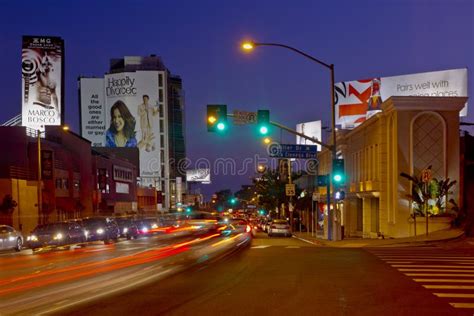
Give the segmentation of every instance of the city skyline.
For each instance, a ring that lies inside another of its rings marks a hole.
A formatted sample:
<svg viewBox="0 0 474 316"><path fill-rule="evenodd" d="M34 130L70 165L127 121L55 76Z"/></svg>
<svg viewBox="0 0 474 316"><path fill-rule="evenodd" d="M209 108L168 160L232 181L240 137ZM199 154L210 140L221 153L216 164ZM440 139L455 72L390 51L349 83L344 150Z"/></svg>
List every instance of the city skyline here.
<svg viewBox="0 0 474 316"><path fill-rule="evenodd" d="M206 132L205 115L205 104L226 103L229 111L268 108L272 119L294 128L298 123L322 119L324 127L330 125L329 71L294 54L278 48L260 48L251 54L244 54L239 46L243 39L251 39L262 42L277 42L293 46L328 63L335 64L335 82L377 77L382 77L468 67L468 78L472 73L474 6L470 1L386 1L382 8L374 1L361 1L356 5L345 2L334 4L303 1L288 9L285 2L264 1L259 3L243 2L239 8L230 8L220 2L206 1L179 8L167 2L146 1L135 3L125 1L97 3L86 1L49 6L48 19L25 8L33 6L34 2L27 1L18 4L4 2L1 17L3 50L0 65L5 72L0 81L6 106L0 117L2 123L21 112L21 75L20 64L22 35L45 35L62 37L65 42L65 121L75 133L79 133L79 118L77 80L79 76L104 76L110 59L125 56L144 56L155 54L161 57L169 70L181 76L186 96L186 141L188 156L193 162L203 157L212 161L218 158L234 158L239 165L247 158L255 155L266 156L265 148L249 127L232 126L227 134L218 136ZM201 186L207 195L216 190L228 188L237 191L241 184L250 183L251 172L237 177L213 176L211 185ZM463 121L474 122L474 115L470 109ZM294 143L294 136L283 134L283 142ZM243 153L240 144L245 144L249 152ZM470 80L467 91L472 91L474 85ZM275 132L277 141L281 133Z"/></svg>

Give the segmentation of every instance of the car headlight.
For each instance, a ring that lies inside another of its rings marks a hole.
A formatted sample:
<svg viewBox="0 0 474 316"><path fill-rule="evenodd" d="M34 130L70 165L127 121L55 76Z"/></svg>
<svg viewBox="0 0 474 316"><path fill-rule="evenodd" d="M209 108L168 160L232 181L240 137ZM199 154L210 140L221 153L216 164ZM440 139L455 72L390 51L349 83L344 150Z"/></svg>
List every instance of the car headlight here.
<svg viewBox="0 0 474 316"><path fill-rule="evenodd" d="M52 238L55 240L61 240L63 237L64 236L60 233L58 233Z"/></svg>
<svg viewBox="0 0 474 316"><path fill-rule="evenodd" d="M124 228L123 231L123 233L127 233L128 232L128 228Z"/></svg>
<svg viewBox="0 0 474 316"><path fill-rule="evenodd" d="M14 241L16 237L10 236L9 239L9 241Z"/></svg>
<svg viewBox="0 0 474 316"><path fill-rule="evenodd" d="M89 234L89 231L85 230L84 233L84 234L87 238Z"/></svg>
<svg viewBox="0 0 474 316"><path fill-rule="evenodd" d="M147 233L148 232L148 228L144 227L143 229L142 227L142 231L145 233Z"/></svg>
<svg viewBox="0 0 474 316"><path fill-rule="evenodd" d="M153 229L159 228L158 227L158 225L156 224L154 224L150 227Z"/></svg>
<svg viewBox="0 0 474 316"><path fill-rule="evenodd" d="M27 237L27 240L30 241L37 241L38 240L37 236L33 235L31 235Z"/></svg>
<svg viewBox="0 0 474 316"><path fill-rule="evenodd" d="M97 234L103 234L104 232L105 231L101 228L97 229L96 233L97 231Z"/></svg>

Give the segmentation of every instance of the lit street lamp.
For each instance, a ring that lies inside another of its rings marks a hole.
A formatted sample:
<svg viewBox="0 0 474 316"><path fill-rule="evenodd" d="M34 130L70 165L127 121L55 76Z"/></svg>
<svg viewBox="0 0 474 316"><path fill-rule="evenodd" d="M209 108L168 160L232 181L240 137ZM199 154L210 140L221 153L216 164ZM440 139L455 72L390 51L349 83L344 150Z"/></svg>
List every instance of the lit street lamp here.
<svg viewBox="0 0 474 316"><path fill-rule="evenodd" d="M330 70L331 78L330 94L331 98L332 125L332 146L331 148L332 158L333 162L337 157L336 140L335 115L335 110L334 79L334 64L328 64L312 56L307 54L300 50L290 46L282 44L276 43L262 43L250 41L245 41L241 47L246 51L251 51L255 48L259 46L273 46L285 48L297 53L329 69ZM328 228L329 234L327 235L331 236L332 232L333 215L330 209L330 202L331 192L327 192L328 198L328 210L329 222L330 224ZM335 198L333 202L334 207L333 208L336 212L336 203Z"/></svg>
<svg viewBox="0 0 474 316"><path fill-rule="evenodd" d="M46 131L37 130L37 148L38 166L38 170L37 179L38 177L37 186L37 197L38 211L38 215L40 218L40 224L44 224L44 219L42 211L42 171L41 150L41 134L45 134ZM63 131L69 131L69 126L65 125L63 126L62 127Z"/></svg>

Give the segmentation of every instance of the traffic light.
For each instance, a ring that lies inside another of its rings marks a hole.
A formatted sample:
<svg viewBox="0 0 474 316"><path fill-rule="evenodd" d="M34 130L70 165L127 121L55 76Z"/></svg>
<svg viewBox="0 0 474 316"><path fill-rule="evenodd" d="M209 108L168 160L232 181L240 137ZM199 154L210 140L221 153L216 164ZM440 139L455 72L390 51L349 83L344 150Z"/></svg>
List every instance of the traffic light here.
<svg viewBox="0 0 474 316"><path fill-rule="evenodd" d="M258 110L257 113L257 119L258 131L260 135L265 136L269 134L271 125L270 124L270 114L269 110Z"/></svg>
<svg viewBox="0 0 474 316"><path fill-rule="evenodd" d="M345 191L339 190L341 191L336 191L335 194L335 199L341 201L339 200L344 200L345 198Z"/></svg>
<svg viewBox="0 0 474 316"><path fill-rule="evenodd" d="M228 126L227 123L227 105L207 105L207 126L208 132L222 132L226 130Z"/></svg>
<svg viewBox="0 0 474 316"><path fill-rule="evenodd" d="M235 204L237 201L237 199L235 198L231 198L230 200L230 204Z"/></svg>
<svg viewBox="0 0 474 316"><path fill-rule="evenodd" d="M333 183L336 185L343 185L345 182L345 177L346 179L344 168L344 159L333 159L332 174Z"/></svg>
<svg viewBox="0 0 474 316"><path fill-rule="evenodd" d="M186 213L190 213L192 210L193 209L189 206L187 207L186 208Z"/></svg>

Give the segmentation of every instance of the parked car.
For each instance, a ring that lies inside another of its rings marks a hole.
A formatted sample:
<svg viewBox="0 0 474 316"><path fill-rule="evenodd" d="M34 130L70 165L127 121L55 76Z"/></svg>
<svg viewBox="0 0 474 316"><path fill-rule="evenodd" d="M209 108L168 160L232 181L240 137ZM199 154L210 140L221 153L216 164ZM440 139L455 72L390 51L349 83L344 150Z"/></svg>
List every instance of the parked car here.
<svg viewBox="0 0 474 316"><path fill-rule="evenodd" d="M116 222L119 227L120 232L120 236L125 238L129 240L133 238L137 238L139 234L138 232L138 228L136 224L131 218L120 217L115 219Z"/></svg>
<svg viewBox="0 0 474 316"><path fill-rule="evenodd" d="M13 249L17 251L20 251L23 245L24 240L22 234L14 229L13 227L6 225L0 225L0 250L8 250Z"/></svg>
<svg viewBox="0 0 474 316"><path fill-rule="evenodd" d="M64 246L79 243L84 243L87 239L85 229L77 222L53 222L55 223L42 224L37 226L28 237L27 239L29 247L34 250L38 248L56 246Z"/></svg>
<svg viewBox="0 0 474 316"><path fill-rule="evenodd" d="M266 219L266 220L263 225L263 231L268 233L269 228L271 225L273 221L273 219Z"/></svg>
<svg viewBox="0 0 474 316"><path fill-rule="evenodd" d="M287 237L291 237L292 235L288 221L283 219L275 219L268 228L268 236L281 235L283 235Z"/></svg>
<svg viewBox="0 0 474 316"><path fill-rule="evenodd" d="M120 236L120 231L119 227L114 219L106 217L92 217L88 218L85 218L81 221L86 231L88 241L102 241L106 244L110 243L110 240L117 241Z"/></svg>

